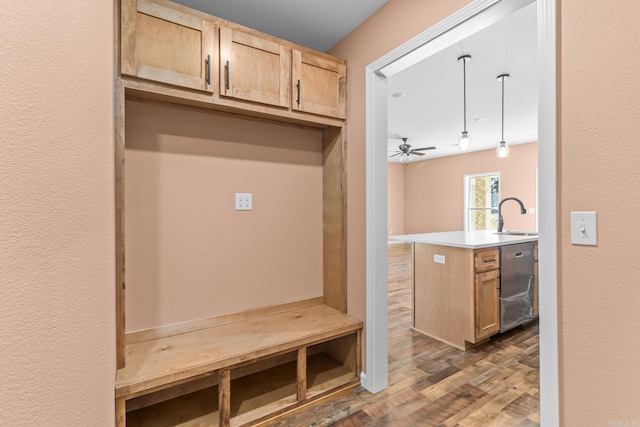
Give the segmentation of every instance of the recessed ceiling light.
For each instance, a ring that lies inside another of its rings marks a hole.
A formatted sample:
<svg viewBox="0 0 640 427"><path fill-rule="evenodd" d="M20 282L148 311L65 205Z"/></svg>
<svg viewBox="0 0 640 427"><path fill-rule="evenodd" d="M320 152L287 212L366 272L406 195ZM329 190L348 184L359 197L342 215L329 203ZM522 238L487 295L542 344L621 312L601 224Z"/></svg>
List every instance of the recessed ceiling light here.
<svg viewBox="0 0 640 427"><path fill-rule="evenodd" d="M478 117L473 120L477 122L482 122L486 120L486 118L484 117Z"/></svg>
<svg viewBox="0 0 640 427"><path fill-rule="evenodd" d="M392 93L392 97L397 98L401 98L406 96L407 94L404 92L397 92L393 94Z"/></svg>

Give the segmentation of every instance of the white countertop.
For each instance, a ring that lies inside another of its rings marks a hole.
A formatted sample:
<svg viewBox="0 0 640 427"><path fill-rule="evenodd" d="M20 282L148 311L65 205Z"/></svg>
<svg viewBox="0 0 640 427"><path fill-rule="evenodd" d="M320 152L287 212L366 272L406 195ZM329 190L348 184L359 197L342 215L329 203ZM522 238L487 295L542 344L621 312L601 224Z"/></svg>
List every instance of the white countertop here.
<svg viewBox="0 0 640 427"><path fill-rule="evenodd" d="M518 235L498 234L494 231L473 231L469 232L461 231L452 231L450 232L441 232L417 234L389 236L389 240L394 240L415 243L420 243L447 246L475 249L513 244L527 242L533 242L538 240L538 235Z"/></svg>

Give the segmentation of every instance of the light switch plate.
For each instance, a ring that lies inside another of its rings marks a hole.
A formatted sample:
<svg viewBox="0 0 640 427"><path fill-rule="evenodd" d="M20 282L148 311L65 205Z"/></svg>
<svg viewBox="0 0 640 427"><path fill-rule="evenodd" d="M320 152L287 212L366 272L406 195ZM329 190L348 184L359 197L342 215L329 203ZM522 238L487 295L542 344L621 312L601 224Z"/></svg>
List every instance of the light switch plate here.
<svg viewBox="0 0 640 427"><path fill-rule="evenodd" d="M235 193L235 211L245 210L249 211L252 210L252 193Z"/></svg>
<svg viewBox="0 0 640 427"><path fill-rule="evenodd" d="M597 212L571 212L571 243L577 245L590 245L597 246Z"/></svg>

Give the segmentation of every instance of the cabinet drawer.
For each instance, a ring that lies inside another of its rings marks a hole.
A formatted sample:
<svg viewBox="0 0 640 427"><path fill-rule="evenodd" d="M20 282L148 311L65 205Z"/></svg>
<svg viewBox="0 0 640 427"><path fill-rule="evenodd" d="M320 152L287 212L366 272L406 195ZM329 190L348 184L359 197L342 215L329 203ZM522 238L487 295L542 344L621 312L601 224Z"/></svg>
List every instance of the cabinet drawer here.
<svg viewBox="0 0 640 427"><path fill-rule="evenodd" d="M476 273L489 271L499 269L500 265L499 256L499 249L491 249L489 250L479 251L475 252L474 257L475 271Z"/></svg>

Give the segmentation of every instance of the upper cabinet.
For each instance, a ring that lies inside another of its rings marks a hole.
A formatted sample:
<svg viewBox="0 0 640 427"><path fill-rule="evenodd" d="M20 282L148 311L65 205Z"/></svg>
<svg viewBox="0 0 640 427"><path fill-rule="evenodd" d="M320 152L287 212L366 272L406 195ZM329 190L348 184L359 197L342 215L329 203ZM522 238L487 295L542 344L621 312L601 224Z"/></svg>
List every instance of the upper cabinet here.
<svg viewBox="0 0 640 427"><path fill-rule="evenodd" d="M345 61L324 53L315 51L166 0L121 0L121 73L128 88L138 89L142 96L169 96L173 102L221 110L296 123L334 125L345 119L345 100L346 68ZM153 85L148 82L159 82L163 85Z"/></svg>
<svg viewBox="0 0 640 427"><path fill-rule="evenodd" d="M205 20L195 14L190 14L181 9L149 0L122 0L121 23L122 27L121 52L121 71L123 75L128 75L191 89L213 92L215 85L212 74L212 69L215 52L215 39L216 27L214 22Z"/></svg>
<svg viewBox="0 0 640 427"><path fill-rule="evenodd" d="M334 61L305 52L293 50L292 77L292 92L293 96L292 109L300 111L345 119L345 82L346 68L343 62Z"/></svg>
<svg viewBox="0 0 640 427"><path fill-rule="evenodd" d="M273 41L227 27L220 27L220 94L224 96L276 106L288 108L290 104L291 56L291 49Z"/></svg>

